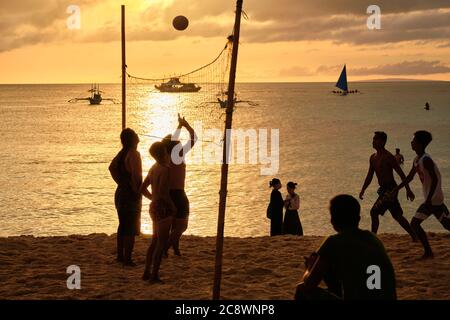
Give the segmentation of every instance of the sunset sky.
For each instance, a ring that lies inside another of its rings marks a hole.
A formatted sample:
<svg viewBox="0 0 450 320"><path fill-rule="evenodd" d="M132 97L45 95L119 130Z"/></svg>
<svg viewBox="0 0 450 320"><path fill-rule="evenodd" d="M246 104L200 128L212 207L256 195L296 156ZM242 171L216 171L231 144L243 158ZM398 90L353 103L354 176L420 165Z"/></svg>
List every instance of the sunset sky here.
<svg viewBox="0 0 450 320"><path fill-rule="evenodd" d="M127 64L129 73L151 77L187 72L209 62L220 52L232 30L234 19L235 0L17 0L0 0L0 29L2 33L0 44L0 83L69 83L120 82L120 5L125 3L127 18ZM347 64L349 80L396 78L450 80L450 0L244 0L244 10L248 17L242 21L241 38L238 66L238 81L336 81L343 64ZM368 30L366 23L368 17L367 6L377 4L381 9L381 30ZM71 14L66 12L69 5L78 5L81 10L81 28L72 30L67 27L67 20ZM191 24L185 31L177 31L171 26L172 19L178 15L185 15Z"/></svg>

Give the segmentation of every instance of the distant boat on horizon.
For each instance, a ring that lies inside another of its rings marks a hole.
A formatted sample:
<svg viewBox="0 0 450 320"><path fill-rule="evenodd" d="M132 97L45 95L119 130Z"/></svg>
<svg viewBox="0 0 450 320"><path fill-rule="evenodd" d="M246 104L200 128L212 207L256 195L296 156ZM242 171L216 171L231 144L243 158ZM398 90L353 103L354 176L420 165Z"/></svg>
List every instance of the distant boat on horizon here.
<svg viewBox="0 0 450 320"><path fill-rule="evenodd" d="M99 85L97 84L93 84L95 85L92 85L90 90L88 91L91 93L91 97L88 98L89 101L91 105L99 105L103 99L101 95L102 91L99 90Z"/></svg>
<svg viewBox="0 0 450 320"><path fill-rule="evenodd" d="M358 93L360 92L356 89L357 90L349 90L348 87L347 74L346 69L346 65L344 65L338 80L334 87L336 87L342 91L339 91L333 90L333 93L342 95L344 96L350 93Z"/></svg>
<svg viewBox="0 0 450 320"><path fill-rule="evenodd" d="M104 92L99 90L99 84L91 84L91 89L87 91L90 92L92 96L85 98L75 98L68 101L72 103L85 100L89 101L90 105L100 105L102 101L111 101L116 104L118 103L115 99L109 98L102 98L102 95L100 95Z"/></svg>

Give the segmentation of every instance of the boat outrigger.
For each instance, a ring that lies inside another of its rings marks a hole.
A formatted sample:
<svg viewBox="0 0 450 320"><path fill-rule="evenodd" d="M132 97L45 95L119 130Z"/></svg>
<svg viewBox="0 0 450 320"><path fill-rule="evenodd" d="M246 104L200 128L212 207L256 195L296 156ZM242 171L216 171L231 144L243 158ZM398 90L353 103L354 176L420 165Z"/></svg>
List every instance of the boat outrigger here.
<svg viewBox="0 0 450 320"><path fill-rule="evenodd" d="M184 83L180 82L179 78L170 78L170 80L159 85L155 85L155 88L162 92L198 92L201 88L202 87L196 85L193 83Z"/></svg>
<svg viewBox="0 0 450 320"><path fill-rule="evenodd" d="M350 93L352 94L356 93L360 93L359 92L357 89L353 90L349 90L348 88L347 75L346 69L346 65L344 65L339 78L335 86L336 87L342 91L337 90L333 90L333 93L342 95L344 96Z"/></svg>
<svg viewBox="0 0 450 320"><path fill-rule="evenodd" d="M72 103L80 101L89 101L90 105L100 105L102 101L111 101L116 104L119 103L117 100L110 98L102 98L101 93L103 93L103 92L99 90L99 85L97 84L92 84L90 90L87 91L91 93L91 96L86 98L75 98L68 101Z"/></svg>
<svg viewBox="0 0 450 320"><path fill-rule="evenodd" d="M236 93L235 92L234 99L234 105L236 105L240 103L245 103L251 106L258 106L259 104L253 101L247 100L239 100ZM217 102L219 103L220 108L227 108L228 104L228 100L223 98L217 98ZM228 92L224 92L221 97L229 95L228 94Z"/></svg>

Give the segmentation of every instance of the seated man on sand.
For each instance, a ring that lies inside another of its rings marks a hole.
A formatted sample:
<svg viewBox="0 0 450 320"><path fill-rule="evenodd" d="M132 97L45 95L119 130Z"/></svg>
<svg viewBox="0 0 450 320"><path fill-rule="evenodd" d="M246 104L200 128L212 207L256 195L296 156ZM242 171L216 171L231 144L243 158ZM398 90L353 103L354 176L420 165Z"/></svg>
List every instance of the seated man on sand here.
<svg viewBox="0 0 450 320"><path fill-rule="evenodd" d="M360 206L358 201L350 195L338 195L330 201L331 224L338 233L328 237L317 251L305 260L306 270L303 277L303 282L297 285L295 300L319 300L342 299L346 300L357 299L370 300L375 299L396 300L395 276L392 264L381 241L371 232L359 229L360 213ZM322 280L328 287L327 291L318 287Z"/></svg>

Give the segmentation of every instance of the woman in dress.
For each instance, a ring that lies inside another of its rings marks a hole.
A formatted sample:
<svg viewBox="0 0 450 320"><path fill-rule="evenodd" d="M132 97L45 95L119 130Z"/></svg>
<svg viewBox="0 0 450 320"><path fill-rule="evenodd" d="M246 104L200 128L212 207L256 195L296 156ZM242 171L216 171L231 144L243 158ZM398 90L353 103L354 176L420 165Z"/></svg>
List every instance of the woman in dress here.
<svg viewBox="0 0 450 320"><path fill-rule="evenodd" d="M269 186L273 189L271 193L270 202L267 211L267 218L271 219L270 232L270 236L282 235L283 216L283 212L284 202L281 194L279 190L282 186L280 180L276 178L274 178L269 182Z"/></svg>
<svg viewBox="0 0 450 320"><path fill-rule="evenodd" d="M153 226L153 234L151 242L147 252L145 269L143 276L143 280L149 280L152 282L162 282L159 276L159 271L163 253L168 244L172 221L175 214L175 207L170 197L169 190L169 155L163 143L159 142L155 142L150 148L150 154L157 161L151 168L142 185L141 191L144 196L151 200L150 209L150 215ZM150 184L152 187L152 194L147 190Z"/></svg>
<svg viewBox="0 0 450 320"><path fill-rule="evenodd" d="M287 184L287 188L288 194L285 200L285 206L286 210L283 225L283 234L289 234L303 236L303 231L298 212L300 205L300 200L298 194L295 193L297 183L290 182Z"/></svg>

